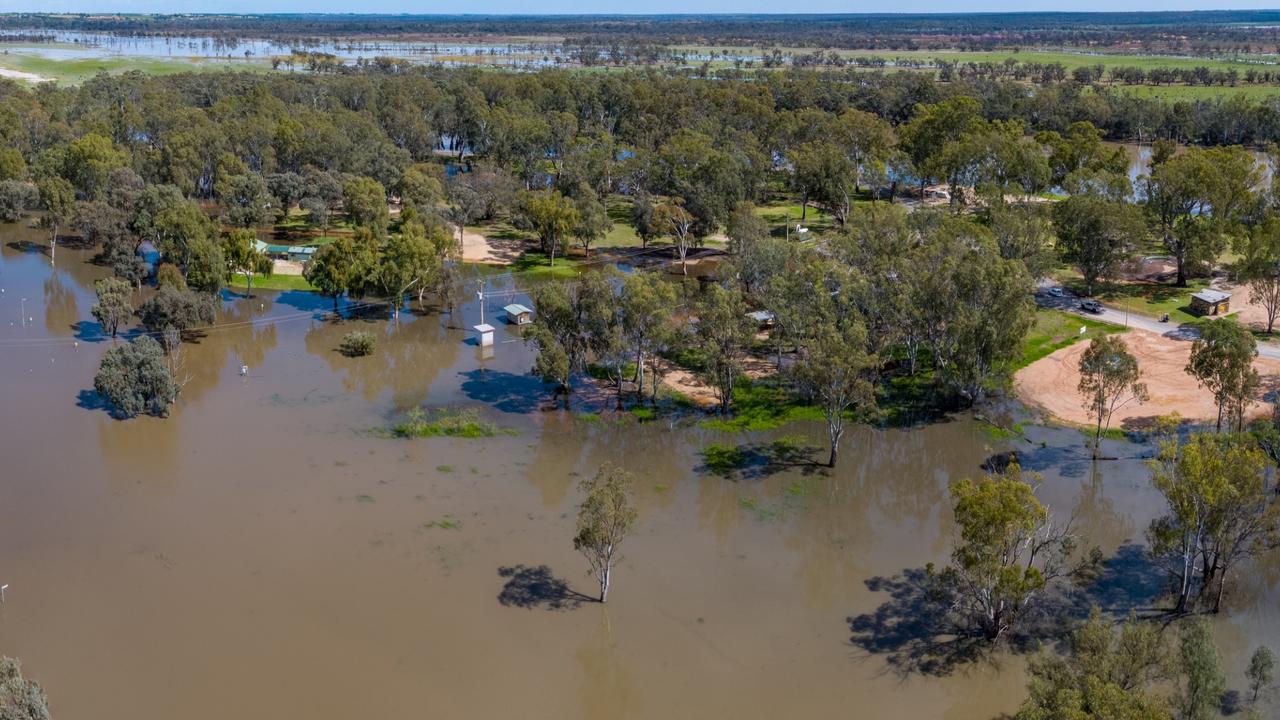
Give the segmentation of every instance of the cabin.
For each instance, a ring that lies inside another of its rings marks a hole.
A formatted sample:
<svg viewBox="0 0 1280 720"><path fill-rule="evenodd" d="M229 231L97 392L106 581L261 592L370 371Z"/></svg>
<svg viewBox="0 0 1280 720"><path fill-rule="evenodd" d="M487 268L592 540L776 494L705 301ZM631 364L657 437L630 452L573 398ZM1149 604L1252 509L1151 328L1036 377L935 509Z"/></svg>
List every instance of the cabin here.
<svg viewBox="0 0 1280 720"><path fill-rule="evenodd" d="M526 325L532 323L532 310L522 304L514 303L504 307L508 323L516 325Z"/></svg>
<svg viewBox="0 0 1280 720"><path fill-rule="evenodd" d="M255 250L273 260L287 260L299 263L305 263L313 257L318 248L314 246L299 246L268 244L260 240L255 240Z"/></svg>
<svg viewBox="0 0 1280 720"><path fill-rule="evenodd" d="M1230 293L1209 289L1205 289L1191 295L1191 309L1193 313L1203 316L1207 316L1224 314L1229 311Z"/></svg>

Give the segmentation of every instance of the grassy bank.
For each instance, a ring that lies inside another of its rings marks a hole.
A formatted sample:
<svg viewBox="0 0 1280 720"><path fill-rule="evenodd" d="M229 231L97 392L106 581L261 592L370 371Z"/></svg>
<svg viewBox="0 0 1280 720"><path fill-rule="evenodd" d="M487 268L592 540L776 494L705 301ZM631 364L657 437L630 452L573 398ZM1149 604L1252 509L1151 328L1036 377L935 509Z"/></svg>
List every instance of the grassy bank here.
<svg viewBox="0 0 1280 720"><path fill-rule="evenodd" d="M274 274L269 276L254 276L253 290L302 290L309 291L314 289L303 276L297 275ZM248 285L246 278L243 274L235 274L228 286L233 289L242 290L247 289Z"/></svg>
<svg viewBox="0 0 1280 720"><path fill-rule="evenodd" d="M1071 345L1081 340L1124 331L1124 329L1114 325L1100 322L1062 311L1041 309L1037 311L1035 323L1024 339L1021 357L1015 365L1015 369L1019 369L1047 356L1060 349ZM1085 333L1079 332L1083 326Z"/></svg>

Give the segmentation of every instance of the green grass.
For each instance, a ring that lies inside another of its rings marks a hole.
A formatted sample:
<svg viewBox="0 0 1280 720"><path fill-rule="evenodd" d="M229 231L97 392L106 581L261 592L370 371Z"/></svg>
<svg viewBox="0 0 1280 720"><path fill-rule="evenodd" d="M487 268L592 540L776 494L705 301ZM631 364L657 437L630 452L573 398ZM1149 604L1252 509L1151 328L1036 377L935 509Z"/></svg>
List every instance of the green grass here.
<svg viewBox="0 0 1280 720"><path fill-rule="evenodd" d="M793 240L799 237L794 231L794 225L801 223L802 208L799 202L791 203L786 202L766 205L758 207L756 212L770 226L770 234L776 237L786 237L788 223L793 228L790 234ZM830 215L814 207L809 207L802 225L809 229L811 233L820 233L836 227L835 219Z"/></svg>
<svg viewBox="0 0 1280 720"><path fill-rule="evenodd" d="M1136 314L1157 318L1167 313L1174 324L1199 321L1200 317L1189 312L1191 294L1208 286L1208 279L1190 279L1187 287L1177 287L1170 283L1140 282L1116 283L1099 283L1095 291L1095 297L1110 306ZM1083 291L1083 283L1079 281L1067 281L1066 285L1080 295Z"/></svg>
<svg viewBox="0 0 1280 720"><path fill-rule="evenodd" d="M1024 367L1062 348L1067 347L1083 339L1124 331L1124 329L1114 325L1100 322L1062 311L1041 309L1036 311L1036 321L1032 328L1024 339L1021 358L1016 362L1015 369ZM1083 335L1079 331L1082 326L1087 329Z"/></svg>
<svg viewBox="0 0 1280 720"><path fill-rule="evenodd" d="M297 275L274 274L267 276L254 276L253 290L297 290L310 291L314 289L303 276ZM230 288L238 290L247 289L247 280L243 274L235 274L229 284Z"/></svg>
<svg viewBox="0 0 1280 720"><path fill-rule="evenodd" d="M837 52L846 57L880 57L888 60L901 59L929 62L939 60L963 63L1002 63L1009 58L1022 63L1061 64L1069 70L1084 66L1102 65L1107 68L1122 66L1142 68L1148 70L1155 68L1190 69L1203 66L1215 71L1237 70L1242 74L1249 69L1267 69L1276 65L1257 62L1260 56L1251 56L1251 62L1226 58L1203 58L1124 53L1091 53L1043 50L1003 50L972 52L957 50L843 50Z"/></svg>
<svg viewBox="0 0 1280 720"><path fill-rule="evenodd" d="M731 415L727 417L718 417L702 421L700 425L704 428L726 432L759 431L773 429L794 421L803 420L820 421L824 419L822 413L818 408L804 403L776 381L771 379L751 380L744 377L739 380L734 389Z"/></svg>
<svg viewBox="0 0 1280 720"><path fill-rule="evenodd" d="M1183 100L1187 101L1208 100L1241 96L1256 100L1274 97L1280 94L1280 86L1262 85L1248 85L1242 84L1235 86L1200 86L1176 85L1154 86L1115 86L1116 92L1143 98L1157 98L1174 101Z"/></svg>
<svg viewBox="0 0 1280 720"><path fill-rule="evenodd" d="M554 266L550 265L548 256L540 252L529 251L525 253L507 268L513 272L522 273L530 277L549 278L574 278L579 274L578 265L582 264L579 259L557 256Z"/></svg>
<svg viewBox="0 0 1280 720"><path fill-rule="evenodd" d="M614 224L604 238L593 244L593 250L598 247L638 247L642 245L641 240L630 223L632 203L629 199L617 195L606 198L605 202L608 214Z"/></svg>
<svg viewBox="0 0 1280 720"><path fill-rule="evenodd" d="M4 45L0 44L0 67L34 74L64 84L79 84L101 73L117 74L136 70L149 74L172 74L184 72L238 71L269 71L271 66L263 62L240 60L204 59L199 60L126 57L55 59L42 56L3 52Z"/></svg>
<svg viewBox="0 0 1280 720"><path fill-rule="evenodd" d="M423 524L424 529L460 530L462 527L462 521L447 515L440 519L429 521Z"/></svg>
<svg viewBox="0 0 1280 720"><path fill-rule="evenodd" d="M748 459L746 454L741 448L713 443L704 448L701 452L705 466L711 471L720 474L727 474L744 466Z"/></svg>
<svg viewBox="0 0 1280 720"><path fill-rule="evenodd" d="M480 438L497 436L502 431L497 425L481 418L478 411L473 408L452 409L445 408L428 411L415 407L407 413L404 419L391 426L390 431L392 436L404 438L436 437L440 436L470 438Z"/></svg>
<svg viewBox="0 0 1280 720"><path fill-rule="evenodd" d="M1121 428L1115 427L1111 427L1103 430L1102 435L1103 439L1118 441L1123 441L1130 438L1130 433ZM1094 429L1091 427L1083 427L1079 429L1081 434L1091 441L1094 436Z"/></svg>

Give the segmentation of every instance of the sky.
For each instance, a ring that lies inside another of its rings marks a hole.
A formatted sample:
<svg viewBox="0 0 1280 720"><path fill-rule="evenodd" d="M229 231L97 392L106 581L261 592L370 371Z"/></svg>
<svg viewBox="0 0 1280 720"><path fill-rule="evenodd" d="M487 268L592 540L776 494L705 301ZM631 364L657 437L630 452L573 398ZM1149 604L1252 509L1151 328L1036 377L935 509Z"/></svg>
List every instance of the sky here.
<svg viewBox="0 0 1280 720"><path fill-rule="evenodd" d="M339 13L488 14L582 14L605 13L638 14L665 13L758 13L781 12L835 13L939 12L1112 11L1196 10L1201 9L1266 9L1280 7L1280 0L900 0L890 3L867 0L811 0L793 5L773 0L568 0L540 0L535 4L525 0L475 0L468 2L381 0L166 0L0 0L0 12L244 13L297 12Z"/></svg>

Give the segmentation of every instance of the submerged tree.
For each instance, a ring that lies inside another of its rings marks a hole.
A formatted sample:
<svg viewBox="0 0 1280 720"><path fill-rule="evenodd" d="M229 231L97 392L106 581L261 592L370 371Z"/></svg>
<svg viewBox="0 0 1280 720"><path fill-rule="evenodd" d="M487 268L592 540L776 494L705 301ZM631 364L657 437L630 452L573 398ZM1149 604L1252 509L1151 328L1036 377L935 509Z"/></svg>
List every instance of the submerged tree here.
<svg viewBox="0 0 1280 720"><path fill-rule="evenodd" d="M978 636L994 642L1015 626L1053 589L1053 585L1074 572L1068 565L1075 548L1075 541L1068 528L1055 526L1048 509L1035 497L1035 487L1024 479L1018 464L1011 464L1003 474L986 476L979 480L963 479L951 485L955 520L959 530L957 543L952 552L952 563L935 576L950 602L953 620L959 632Z"/></svg>
<svg viewBox="0 0 1280 720"><path fill-rule="evenodd" d="M1155 625L1138 621L1132 614L1116 632L1111 621L1095 607L1086 622L1071 634L1066 656L1044 652L1029 663L1028 696L1015 720L1058 720L1100 718L1135 720L1169 720L1170 714L1164 697L1153 692L1154 687L1170 676L1172 659L1164 637Z"/></svg>
<svg viewBox="0 0 1280 720"><path fill-rule="evenodd" d="M110 348L104 354L94 381L94 389L109 401L119 416L129 419L143 413L165 417L179 390L164 352L159 342L148 336L142 336L128 343Z"/></svg>
<svg viewBox="0 0 1280 720"><path fill-rule="evenodd" d="M869 353L866 323L856 304L861 276L834 262L813 262L793 275L799 287L808 284L808 300L804 308L805 318L795 324L798 345L795 362L788 371L800 393L820 408L827 423L830 448L828 467L834 467L848 414L855 409L865 409L874 405L873 378L878 367L877 358Z"/></svg>
<svg viewBox="0 0 1280 720"><path fill-rule="evenodd" d="M106 333L115 338L121 325L126 322L133 312L132 297L133 286L122 278L108 277L95 281L94 286L99 301L91 309L91 313Z"/></svg>
<svg viewBox="0 0 1280 720"><path fill-rule="evenodd" d="M1252 698L1255 703L1261 690L1270 684L1274 678L1275 657L1269 647L1264 645L1258 647L1251 657L1249 665L1246 671L1246 676L1249 680Z"/></svg>
<svg viewBox="0 0 1280 720"><path fill-rule="evenodd" d="M217 302L209 295L165 284L145 303L139 308L139 315L144 326L151 332L160 336L167 351L172 352L182 339L182 335L200 326L212 324L216 318Z"/></svg>
<svg viewBox="0 0 1280 720"><path fill-rule="evenodd" d="M1153 484L1167 500L1168 513L1152 522L1147 532L1151 555L1169 574L1176 598L1174 612L1183 614L1200 606L1215 612L1219 609L1229 577L1240 561L1277 546L1277 506L1265 483L1264 456L1254 443L1244 438L1200 433L1193 435L1183 444L1174 435L1161 441L1159 453L1151 463Z"/></svg>
<svg viewBox="0 0 1280 720"><path fill-rule="evenodd" d="M37 181L37 187L41 204L46 212L42 219L43 224L50 229L51 258L56 258L56 246L61 226L73 218L75 210L75 190L71 183L59 176L48 176Z"/></svg>
<svg viewBox="0 0 1280 720"><path fill-rule="evenodd" d="M350 237L339 237L332 243L322 246L306 264L303 271L304 278L322 294L332 298L334 311L338 310L338 300L345 293L356 293L363 285L375 268L376 257L372 243L359 241Z"/></svg>
<svg viewBox="0 0 1280 720"><path fill-rule="evenodd" d="M50 720L50 715L46 693L38 682L25 678L22 673L20 661L9 657L0 657L0 718L7 720Z"/></svg>
<svg viewBox="0 0 1280 720"><path fill-rule="evenodd" d="M874 404L874 393L870 375L875 366L874 358L866 353L866 332L860 321L844 323L843 328L825 330L805 345L791 371L801 393L815 401L827 422L830 447L828 466L835 467L840 443L845 430L846 415L853 409Z"/></svg>
<svg viewBox="0 0 1280 720"><path fill-rule="evenodd" d="M615 302L611 285L605 273L586 273L576 282L544 285L536 290L533 296L536 312L534 321L525 334L525 341L536 346L539 351L532 371L546 382L556 383L556 395L564 394L564 407L568 408L574 377L585 371L589 357L612 341L613 310Z"/></svg>
<svg viewBox="0 0 1280 720"><path fill-rule="evenodd" d="M583 480L580 487L586 497L579 507L574 547L583 554L599 584L599 602L605 603L611 583L613 566L618 559L618 547L635 524L637 512L631 500L631 490L634 480L631 474L616 466L606 465L600 468L594 477Z"/></svg>
<svg viewBox="0 0 1280 720"><path fill-rule="evenodd" d="M1081 376L1077 389L1084 398L1084 405L1090 416L1096 419L1093 447L1093 457L1097 459L1102 434L1108 428L1115 411L1129 402L1144 402L1148 396L1145 385L1139 381L1141 374L1137 361L1128 351L1120 336L1111 335L1094 338L1080 360L1079 368Z"/></svg>
<svg viewBox="0 0 1280 720"><path fill-rule="evenodd" d="M1181 674L1180 691L1177 699L1180 720L1211 720L1220 716L1221 698L1226 686L1220 657L1213 641L1211 629L1205 617L1195 617L1186 621L1182 627L1179 666Z"/></svg>

